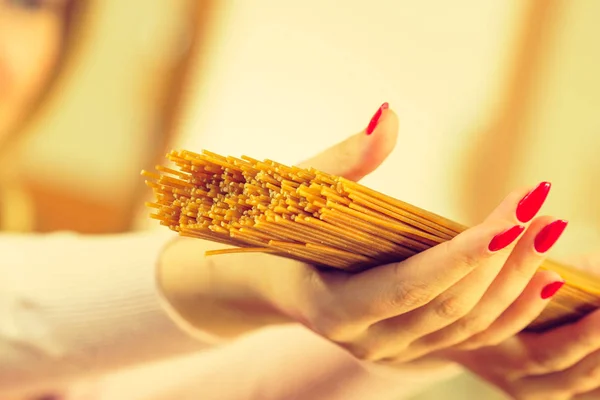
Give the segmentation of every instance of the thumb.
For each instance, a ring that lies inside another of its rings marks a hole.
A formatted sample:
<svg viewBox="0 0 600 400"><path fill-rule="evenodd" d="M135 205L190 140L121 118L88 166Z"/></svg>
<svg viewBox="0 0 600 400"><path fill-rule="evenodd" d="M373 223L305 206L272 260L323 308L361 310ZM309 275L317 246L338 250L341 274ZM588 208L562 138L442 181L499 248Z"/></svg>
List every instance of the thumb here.
<svg viewBox="0 0 600 400"><path fill-rule="evenodd" d="M303 168L314 168L333 175L342 176L351 180L358 181L378 168L389 155L396 145L398 133L398 116L389 108L388 103L384 103L373 116L368 126L360 132L324 151L312 158L297 165Z"/></svg>

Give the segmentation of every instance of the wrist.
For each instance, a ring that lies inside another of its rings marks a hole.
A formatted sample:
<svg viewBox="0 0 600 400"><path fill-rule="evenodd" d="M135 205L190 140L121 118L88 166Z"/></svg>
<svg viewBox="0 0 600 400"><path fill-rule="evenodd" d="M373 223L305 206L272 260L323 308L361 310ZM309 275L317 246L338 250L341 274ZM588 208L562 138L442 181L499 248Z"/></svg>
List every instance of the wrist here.
<svg viewBox="0 0 600 400"><path fill-rule="evenodd" d="M165 247L157 267L157 281L160 292L166 303L167 309L177 322L185 327L203 331L222 337L229 338L268 325L289 322L285 314L274 304L267 277L256 272L263 271L261 260L257 255L236 254L219 256L205 257L205 251L220 246L200 240L178 237Z"/></svg>

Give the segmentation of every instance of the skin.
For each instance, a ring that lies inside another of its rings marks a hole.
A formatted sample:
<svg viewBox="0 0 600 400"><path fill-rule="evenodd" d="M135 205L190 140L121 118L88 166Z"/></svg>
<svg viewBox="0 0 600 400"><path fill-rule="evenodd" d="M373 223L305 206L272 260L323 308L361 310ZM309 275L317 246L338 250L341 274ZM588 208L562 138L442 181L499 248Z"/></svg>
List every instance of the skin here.
<svg viewBox="0 0 600 400"><path fill-rule="evenodd" d="M68 4L68 0L0 0L0 146L22 120L27 117L54 73L59 61L63 40L63 31L65 24L65 11Z"/></svg>
<svg viewBox="0 0 600 400"><path fill-rule="evenodd" d="M338 272L324 272L302 263L259 254L204 257L205 250L216 248L215 244L187 238L176 238L164 251L157 273L160 290L169 310L185 329L197 327L222 337L234 338L243 333L269 324L300 323L361 359L400 368L435 368L449 362L457 362L517 399L570 399L600 387L594 362L600 349L600 314L593 314L576 324L559 328L544 334L518 334L541 313L550 300L541 298L541 291L547 284L562 280L558 273L536 270L545 256L534 249L533 241L539 231L557 218L540 215L531 221L518 239L503 250L491 253L487 246L494 236L519 223L515 215L516 204L533 188L521 188L508 195L484 221L449 241L402 262L383 266L355 275ZM368 136L362 131L303 164L358 181L377 168L391 152L397 141L398 119L393 110L385 110L373 135ZM567 375L547 386L542 380L561 373ZM534 374L545 374L532 380Z"/></svg>
<svg viewBox="0 0 600 400"><path fill-rule="evenodd" d="M526 232L512 246L495 253L488 252L487 246L492 237L517 223L514 212L517 203L531 188L523 188L512 193L483 222L448 242L401 263L387 265L356 275L320 271L308 265L258 254L203 258L204 250L216 248L213 244L184 238L176 239L165 251L157 272L161 292L175 317L216 334L231 338L268 324L298 322L362 359L397 366L433 365L437 362L458 362L516 399L579 399L586 394L600 395L600 313L594 313L579 322L541 334L518 334L548 303L538 295L545 285L560 279L554 272L535 272L544 257L533 250L532 242L536 234L554 218L540 216L528 224ZM58 66L63 41L64 18L67 0L0 0L0 144L29 113ZM368 136L362 131L304 164L357 181L377 168L395 147L399 121L393 111L385 110L374 133Z"/></svg>
<svg viewBox="0 0 600 400"><path fill-rule="evenodd" d="M471 351L450 352L448 356L494 385L505 391L512 398L522 400L548 400L597 399L600 394L600 312L595 312L577 323L558 328L543 334L523 333L505 340L495 346L479 348Z"/></svg>

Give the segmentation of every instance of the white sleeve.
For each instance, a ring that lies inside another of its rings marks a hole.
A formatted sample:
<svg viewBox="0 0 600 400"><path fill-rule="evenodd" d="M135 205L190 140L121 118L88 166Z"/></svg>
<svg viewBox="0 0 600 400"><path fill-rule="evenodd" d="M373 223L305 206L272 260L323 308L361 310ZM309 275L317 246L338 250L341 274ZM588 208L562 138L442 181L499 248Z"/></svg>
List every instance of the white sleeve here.
<svg viewBox="0 0 600 400"><path fill-rule="evenodd" d="M344 350L299 325L281 325L255 331L223 346L216 347L198 354L192 354L114 374L90 388L98 400L189 400L201 398L205 400L270 400L293 399L328 400L357 400L370 399L393 400L408 399L437 384L454 377L462 371L454 366L432 370L405 369L398 370L359 361Z"/></svg>
<svg viewBox="0 0 600 400"><path fill-rule="evenodd" d="M155 267L162 248L172 235L164 232L98 236L83 236L66 233L46 235L14 235L0 234L0 392L40 385L50 381L55 384L81 377L85 374L100 373L152 360L156 360L200 349L208 344L189 337L178 329L163 309L155 287Z"/></svg>

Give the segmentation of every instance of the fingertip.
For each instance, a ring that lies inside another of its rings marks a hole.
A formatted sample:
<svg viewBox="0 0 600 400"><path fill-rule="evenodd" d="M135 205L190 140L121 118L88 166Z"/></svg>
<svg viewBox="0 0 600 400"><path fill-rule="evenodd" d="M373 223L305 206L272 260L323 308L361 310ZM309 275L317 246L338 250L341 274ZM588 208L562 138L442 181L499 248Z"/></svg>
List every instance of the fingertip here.
<svg viewBox="0 0 600 400"><path fill-rule="evenodd" d="M552 216L544 216L535 217L530 223L524 235L518 246L520 251L524 251L529 255L532 251L537 257L545 257L549 251L561 238L568 224L568 221Z"/></svg>
<svg viewBox="0 0 600 400"><path fill-rule="evenodd" d="M551 300L552 295L547 287L554 284L558 286L557 282L561 282L560 287L565 281L557 272L546 270L537 270L519 297L526 305L526 307L532 306L537 303L545 303ZM553 292L555 293L561 288L559 287ZM521 300L517 300L518 303Z"/></svg>
<svg viewBox="0 0 600 400"><path fill-rule="evenodd" d="M523 296L527 298L527 302L543 301L544 303L550 301L565 283L565 279L561 277L561 275L553 271L547 270L537 270L526 287L523 292Z"/></svg>
<svg viewBox="0 0 600 400"><path fill-rule="evenodd" d="M377 128L381 121L384 115L385 111L389 109L389 103L385 102L376 110L376 111L370 120L365 130L365 134L368 136L374 133L375 129Z"/></svg>
<svg viewBox="0 0 600 400"><path fill-rule="evenodd" d="M455 243L455 251L459 251L466 254L470 254L473 259L477 258L486 259L505 249L520 238L524 231L524 227L520 225L511 225L505 221L499 220L490 220L470 228L459 234L450 241Z"/></svg>
<svg viewBox="0 0 600 400"><path fill-rule="evenodd" d="M545 284L541 289L540 296L542 300L551 300L556 294L565 284L565 280L559 277Z"/></svg>
<svg viewBox="0 0 600 400"><path fill-rule="evenodd" d="M516 209L516 215L518 220L524 223L527 223L535 217L545 202L549 194L551 187L551 182L543 181L525 195L519 202Z"/></svg>
<svg viewBox="0 0 600 400"><path fill-rule="evenodd" d="M381 106L371 120L367 128L355 136L358 140L359 150L361 154L357 163L353 165L343 176L353 180L358 180L372 172L382 164L393 151L397 143L399 124L397 114L389 108Z"/></svg>
<svg viewBox="0 0 600 400"><path fill-rule="evenodd" d="M541 254L548 252L560 238L564 232L568 224L568 221L563 219L554 219L551 223L545 224L543 228L538 232L534 240L534 247L537 252Z"/></svg>
<svg viewBox="0 0 600 400"><path fill-rule="evenodd" d="M397 141L399 130L399 120L398 116L394 110L390 108L384 108L382 112L379 122L371 134L366 134L376 141L386 145L385 147L391 150L395 145Z"/></svg>
<svg viewBox="0 0 600 400"><path fill-rule="evenodd" d="M515 225L510 228L494 236L490 242L488 246L488 250L492 252L496 252L501 250L507 247L517 240L525 230L525 227L522 225Z"/></svg>
<svg viewBox="0 0 600 400"><path fill-rule="evenodd" d="M544 181L534 186L522 187L512 191L486 219L499 219L508 220L515 223L524 224L529 224L537 215L547 199L551 186L549 182Z"/></svg>
<svg viewBox="0 0 600 400"><path fill-rule="evenodd" d="M560 274L554 271L548 270L541 270L541 269L537 271L535 275L535 279L539 280L541 286L542 284L560 280L564 280Z"/></svg>

